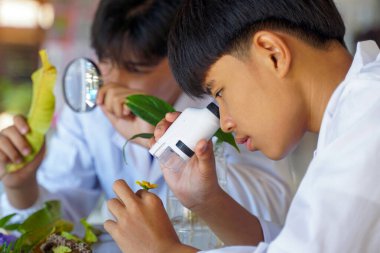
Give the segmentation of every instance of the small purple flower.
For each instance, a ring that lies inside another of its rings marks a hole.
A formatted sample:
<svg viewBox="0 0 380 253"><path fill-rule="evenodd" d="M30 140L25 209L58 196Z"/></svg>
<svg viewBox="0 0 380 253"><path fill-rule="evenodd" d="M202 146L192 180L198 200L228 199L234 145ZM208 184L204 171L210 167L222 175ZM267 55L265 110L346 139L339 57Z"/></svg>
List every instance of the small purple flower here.
<svg viewBox="0 0 380 253"><path fill-rule="evenodd" d="M5 244L8 245L12 242L13 242L17 240L17 237L13 235L6 235L2 233L0 233L0 246Z"/></svg>

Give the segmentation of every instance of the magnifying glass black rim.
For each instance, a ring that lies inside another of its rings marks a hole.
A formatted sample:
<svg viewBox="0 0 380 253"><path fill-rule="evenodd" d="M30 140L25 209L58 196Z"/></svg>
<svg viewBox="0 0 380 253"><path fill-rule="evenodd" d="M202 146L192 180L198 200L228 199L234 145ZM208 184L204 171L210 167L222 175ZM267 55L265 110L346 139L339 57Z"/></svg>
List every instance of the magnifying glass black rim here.
<svg viewBox="0 0 380 253"><path fill-rule="evenodd" d="M98 67L94 61L88 58L84 57L78 57L69 62L66 68L65 69L63 77L63 94L65 102L69 107L72 110L76 112L82 113L83 111L75 109L69 102L67 97L66 94L66 77L69 67L76 61L82 59L87 61L91 63L94 67L97 73L101 76L101 73ZM93 107L86 111L84 112L89 112L95 109L96 107L96 103ZM101 87L101 84L100 85Z"/></svg>

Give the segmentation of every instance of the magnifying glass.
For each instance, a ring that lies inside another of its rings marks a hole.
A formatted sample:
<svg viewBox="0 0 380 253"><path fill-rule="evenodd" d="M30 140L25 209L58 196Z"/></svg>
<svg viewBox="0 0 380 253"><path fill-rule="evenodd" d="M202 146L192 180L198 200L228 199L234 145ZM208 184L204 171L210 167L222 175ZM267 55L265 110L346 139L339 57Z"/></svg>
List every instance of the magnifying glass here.
<svg viewBox="0 0 380 253"><path fill-rule="evenodd" d="M96 107L96 100L98 92L100 88L103 84L101 73L99 69L95 63L91 60L87 58L77 58L70 62L66 68L64 73L63 80L63 90L64 98L66 103L73 111L78 112L88 112L92 110Z"/></svg>

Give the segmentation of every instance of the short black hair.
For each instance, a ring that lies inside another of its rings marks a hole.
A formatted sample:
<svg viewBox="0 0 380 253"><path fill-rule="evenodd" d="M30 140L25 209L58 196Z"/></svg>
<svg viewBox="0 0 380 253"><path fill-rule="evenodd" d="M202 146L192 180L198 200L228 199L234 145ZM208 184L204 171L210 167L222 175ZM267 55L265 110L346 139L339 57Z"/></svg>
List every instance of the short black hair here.
<svg viewBox="0 0 380 253"><path fill-rule="evenodd" d="M167 56L167 42L169 31L182 0L101 0L95 14L91 29L91 45L95 51L100 61L105 60L109 60L113 63L121 67L129 68L131 63L131 58L143 65L154 66Z"/></svg>
<svg viewBox="0 0 380 253"><path fill-rule="evenodd" d="M203 86L209 68L220 58L224 55L231 54L235 51L243 48L256 32L264 29L282 31L292 35L316 47L323 47L333 40L339 41L344 47L345 26L341 16L332 0L186 0L178 12L169 36L168 45L168 55L173 74L183 90L188 94L195 97L202 97L206 92Z"/></svg>

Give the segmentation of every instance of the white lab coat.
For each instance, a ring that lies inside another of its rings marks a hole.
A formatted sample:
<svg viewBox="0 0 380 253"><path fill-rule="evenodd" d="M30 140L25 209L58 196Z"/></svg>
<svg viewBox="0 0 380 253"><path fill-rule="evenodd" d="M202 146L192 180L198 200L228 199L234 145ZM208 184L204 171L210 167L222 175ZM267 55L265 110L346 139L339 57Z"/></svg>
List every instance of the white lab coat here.
<svg viewBox="0 0 380 253"><path fill-rule="evenodd" d="M112 185L116 179L125 179L135 192L140 188L135 184L135 180L146 180L159 185L158 189L152 190L166 203L167 186L164 181L158 162L152 159L147 149L132 143L127 145L125 152L127 164L123 163L122 148L126 140L119 134L115 130L99 108L91 112L83 114L77 114L65 108L59 120L57 133L52 137L47 150L47 156L38 172L38 179L40 186L40 197L33 207L25 210L18 210L12 207L3 193L1 200L1 210L3 215L10 213L20 213L21 220L41 207L42 203L50 199L61 199L64 217L75 222L82 218L87 217L94 208L103 191L107 200L115 196L112 190ZM283 223L292 197L292 179L287 161L275 162L266 159L260 154L250 154L245 148L240 146L242 152L240 155L226 145L222 159L217 159L217 167L225 166L227 170L227 190L233 197L250 211L263 219L273 221L277 223ZM202 103L194 101L183 95L176 104L176 109L181 110L190 106L201 107Z"/></svg>
<svg viewBox="0 0 380 253"><path fill-rule="evenodd" d="M286 252L297 253L306 253L321 252L325 253L348 252L380 252L380 180L380 50L373 41L358 43L357 52L350 70L345 79L336 90L329 102L323 118L315 156L293 200L283 229L277 238L271 243L265 238L266 242L261 244L257 247L231 247L207 252L272 253ZM274 235L269 229L264 230L265 234Z"/></svg>

